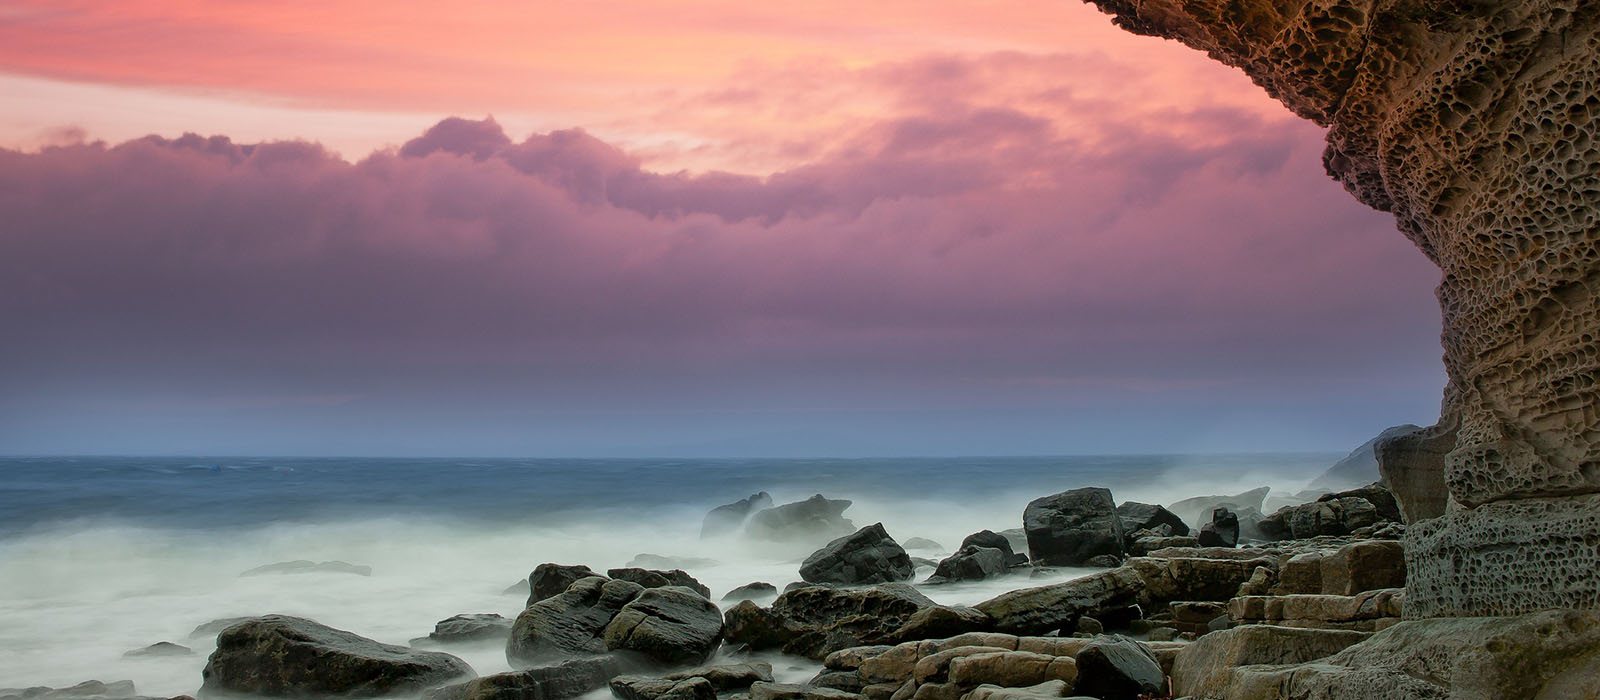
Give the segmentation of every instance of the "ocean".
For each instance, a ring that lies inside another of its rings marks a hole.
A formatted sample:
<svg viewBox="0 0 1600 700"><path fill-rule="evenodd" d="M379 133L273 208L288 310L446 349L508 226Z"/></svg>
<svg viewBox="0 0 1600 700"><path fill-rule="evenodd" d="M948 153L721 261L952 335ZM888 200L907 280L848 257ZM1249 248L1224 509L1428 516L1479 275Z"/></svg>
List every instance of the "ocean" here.
<svg viewBox="0 0 1600 700"><path fill-rule="evenodd" d="M944 545L944 552L912 552L936 559L973 531L1020 528L1022 509L1033 498L1087 485L1111 488L1117 499L1166 504L1189 496L1235 493L1264 485L1296 492L1341 454L1291 454L851 459L479 459L169 457L0 457L0 687L66 686L86 680L133 680L142 695L194 694L215 639L189 637L194 627L214 619L274 613L299 615L388 643L404 644L431 631L435 622L458 613L497 613L513 618L526 600L504 592L540 563L586 564L598 571L625 565L641 553L712 560L688 570L719 598L731 588L757 580L782 586L797 579L798 564L810 550L751 543L736 537L699 537L706 510L766 490L779 505L818 494L855 501L845 515L859 527L880 521L897 540L923 536ZM940 603L973 603L1007 590L1049 582L1018 575L976 584L924 587ZM332 572L239 576L254 567L291 560L340 561L371 568L371 576ZM481 676L509 669L498 645L448 650L467 660ZM190 656L127 658L122 653L166 640L193 648ZM809 676L812 666L779 664L778 675ZM1082 575L1085 571L1061 570L1056 577Z"/></svg>

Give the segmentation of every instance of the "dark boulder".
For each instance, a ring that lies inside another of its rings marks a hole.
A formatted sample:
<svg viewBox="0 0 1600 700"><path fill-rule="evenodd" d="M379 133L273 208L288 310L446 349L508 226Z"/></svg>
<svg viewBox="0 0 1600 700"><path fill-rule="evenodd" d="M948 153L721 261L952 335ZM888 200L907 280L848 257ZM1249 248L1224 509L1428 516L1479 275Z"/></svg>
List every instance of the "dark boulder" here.
<svg viewBox="0 0 1600 700"><path fill-rule="evenodd" d="M708 512L703 521L700 538L731 534L738 531L752 514L771 508L773 503L769 494L763 491L752 495L744 499L717 507Z"/></svg>
<svg viewBox="0 0 1600 700"><path fill-rule="evenodd" d="M865 588L839 589L822 586L808 586L781 594L770 608L762 608L748 601L741 602L724 615L728 642L745 645L752 650L779 649L787 653L820 660L832 652L844 648L889 643L899 629L916 613L935 604L911 586L903 583L888 583Z"/></svg>
<svg viewBox="0 0 1600 700"><path fill-rule="evenodd" d="M202 694L246 694L279 697L316 696L371 697L413 692L475 674L465 662L452 655L384 644L304 619L270 614L228 627L218 636L218 646L202 671Z"/></svg>
<svg viewBox="0 0 1600 700"><path fill-rule="evenodd" d="M1029 503L1024 512L1024 529L1027 535L1029 553L1035 564L1049 566L1083 566L1096 557L1121 557L1124 551L1124 531L1111 493L1108 489L1091 487L1073 490L1037 499Z"/></svg>
<svg viewBox="0 0 1600 700"><path fill-rule="evenodd" d="M607 650L631 652L660 664L702 664L721 644L724 622L720 609L705 597L685 587L669 586L645 590L621 609L604 630L603 637Z"/></svg>
<svg viewBox="0 0 1600 700"><path fill-rule="evenodd" d="M1124 531L1130 534L1143 530L1153 530L1157 536L1187 536L1191 530L1183 519L1171 511L1159 505L1147 504L1129 501L1116 507L1117 516L1122 520ZM1160 530L1163 525L1166 529Z"/></svg>
<svg viewBox="0 0 1600 700"><path fill-rule="evenodd" d="M426 637L415 641L439 644L474 643L483 642L503 642L509 635L513 621L498 614L464 614L456 615L436 623L435 630Z"/></svg>
<svg viewBox="0 0 1600 700"><path fill-rule="evenodd" d="M834 540L812 554L801 565L799 572L804 581L815 583L861 584L883 583L908 580L914 575L914 567L907 552L886 532L881 523L875 523L849 535Z"/></svg>
<svg viewBox="0 0 1600 700"><path fill-rule="evenodd" d="M1135 569L1122 567L1050 585L1011 591L973 606L993 619L993 630L1018 635L1038 635L1063 629L1072 629L1080 616L1088 615L1104 620L1110 611L1122 609L1138 602L1145 591L1145 581Z"/></svg>
<svg viewBox="0 0 1600 700"><path fill-rule="evenodd" d="M1240 524L1238 516L1225 508L1218 508L1213 511L1212 521L1203 525L1197 537L1199 547L1222 547L1229 548L1236 547L1240 536Z"/></svg>
<svg viewBox="0 0 1600 700"><path fill-rule="evenodd" d="M722 597L722 601L732 601L761 599L777 597L778 593L776 586L765 582L755 582L735 588Z"/></svg>
<svg viewBox="0 0 1600 700"><path fill-rule="evenodd" d="M621 700L716 700L717 696L716 690L707 679L697 677L678 680L632 675L624 675L612 679L609 684L612 694Z"/></svg>
<svg viewBox="0 0 1600 700"><path fill-rule="evenodd" d="M537 566L529 576L530 595L527 602L528 606L564 592L573 583L579 580L600 575L587 566L581 565L564 565L553 563L545 563Z"/></svg>
<svg viewBox="0 0 1600 700"><path fill-rule="evenodd" d="M1301 539L1318 536L1344 536L1374 525L1392 520L1384 514L1399 515L1398 505L1386 489L1373 485L1356 491L1324 495L1317 501L1282 508L1261 520L1256 526L1265 538L1270 540Z"/></svg>
<svg viewBox="0 0 1600 700"><path fill-rule="evenodd" d="M646 590L637 584L628 581L612 580L596 576L578 580L562 593L529 606L515 619L507 642L506 657L514 669L561 661L568 657L598 655L606 653L603 632L620 610Z"/></svg>
<svg viewBox="0 0 1600 700"><path fill-rule="evenodd" d="M804 501L795 502L756 512L745 525L744 533L751 538L768 541L797 541L806 542L825 541L851 533L856 529L850 521L842 517L842 513L852 504L850 500L830 500L819 494Z"/></svg>
<svg viewBox="0 0 1600 700"><path fill-rule="evenodd" d="M614 579L630 581L649 589L670 586L686 587L698 593L703 597L710 598L710 589L681 569L667 571L632 568L609 569L607 575Z"/></svg>
<svg viewBox="0 0 1600 700"><path fill-rule="evenodd" d="M1005 555L1006 563L1008 567L1020 566L1028 563L1029 559L1027 555L1016 551L1012 537L986 529L972 534L963 539L957 550L970 546L988 547L1001 550Z"/></svg>
<svg viewBox="0 0 1600 700"><path fill-rule="evenodd" d="M1001 576L1007 573L1009 569L1005 552L995 548L967 545L954 554L939 562L934 573L926 582L934 583L954 581L981 580Z"/></svg>
<svg viewBox="0 0 1600 700"><path fill-rule="evenodd" d="M1166 677L1159 662L1148 646L1120 635L1095 637L1075 655L1078 673L1073 692L1105 700L1136 700L1142 697L1165 697Z"/></svg>
<svg viewBox="0 0 1600 700"><path fill-rule="evenodd" d="M1378 483L1373 483L1345 491L1327 494L1318 498L1319 502L1353 497L1365 499L1374 506L1379 517L1383 520L1395 522L1403 522L1403 517L1397 500L1391 491Z"/></svg>
<svg viewBox="0 0 1600 700"><path fill-rule="evenodd" d="M683 680L691 678L704 678L718 691L727 691L747 688L755 682L773 682L772 666L765 662L745 662L702 666L666 674L662 677L668 680Z"/></svg>
<svg viewBox="0 0 1600 700"><path fill-rule="evenodd" d="M598 657L572 660L556 665L492 675L432 690L425 695L427 700L568 700L603 687L623 670L622 662L612 657Z"/></svg>
<svg viewBox="0 0 1600 700"><path fill-rule="evenodd" d="M986 631L992 628L994 622L988 615L971 607L937 605L923 608L913 614L897 629L883 640L895 643L928 639L943 639L970 632Z"/></svg>

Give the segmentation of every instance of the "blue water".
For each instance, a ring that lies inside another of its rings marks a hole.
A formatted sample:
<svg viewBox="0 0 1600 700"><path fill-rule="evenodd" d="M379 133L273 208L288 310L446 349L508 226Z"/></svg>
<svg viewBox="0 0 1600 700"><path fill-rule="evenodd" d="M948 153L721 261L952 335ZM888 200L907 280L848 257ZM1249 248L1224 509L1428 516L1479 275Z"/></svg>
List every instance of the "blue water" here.
<svg viewBox="0 0 1600 700"><path fill-rule="evenodd" d="M1015 493L1045 494L1089 485L1143 493L1181 486L1249 489L1260 484L1256 474L1300 480L1337 460L1338 454L1288 454L850 459L486 459L159 457L0 457L0 537L68 522L106 520L179 528L239 528L274 523L373 517L443 518L529 524L558 520L574 514L675 507L708 508L761 490L798 497L819 491L833 497L934 501L983 500Z"/></svg>

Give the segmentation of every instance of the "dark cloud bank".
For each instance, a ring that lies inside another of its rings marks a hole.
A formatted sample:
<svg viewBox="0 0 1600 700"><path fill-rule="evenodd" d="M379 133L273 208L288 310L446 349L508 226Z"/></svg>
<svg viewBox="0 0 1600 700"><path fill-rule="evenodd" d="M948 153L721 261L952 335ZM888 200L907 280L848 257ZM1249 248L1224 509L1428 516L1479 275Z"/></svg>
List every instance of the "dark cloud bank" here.
<svg viewBox="0 0 1600 700"><path fill-rule="evenodd" d="M577 129L513 140L492 120L446 119L402 147L351 164L305 142L245 145L193 135L0 154L0 450L12 452L193 452L439 454L900 454L1146 451L1335 447L1393 422L1431 420L1442 382L1431 288L1438 276L1381 215L1361 209L1320 173L1316 129L1215 114L1224 142L1199 147L1146 130L1080 140L1035 116L987 108L912 116L845 135L813 164L766 177L648 172L630 155Z"/></svg>

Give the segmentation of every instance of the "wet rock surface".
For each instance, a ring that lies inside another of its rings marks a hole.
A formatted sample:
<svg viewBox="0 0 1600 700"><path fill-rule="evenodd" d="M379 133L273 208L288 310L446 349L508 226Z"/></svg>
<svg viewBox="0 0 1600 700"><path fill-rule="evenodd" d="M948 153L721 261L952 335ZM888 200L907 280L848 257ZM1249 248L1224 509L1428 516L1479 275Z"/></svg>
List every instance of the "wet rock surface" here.
<svg viewBox="0 0 1600 700"><path fill-rule="evenodd" d="M644 588L632 582L607 579L603 577L588 577L575 582L561 594L538 602L525 609L514 621L507 643L506 657L515 669L558 662L570 657L598 655L605 653L604 631L621 609L644 592Z"/></svg>
<svg viewBox="0 0 1600 700"><path fill-rule="evenodd" d="M886 531L880 522L832 541L808 557L802 564L799 571L804 580L811 583L868 584L904 581L914 576L914 567L908 554Z"/></svg>
<svg viewBox="0 0 1600 700"><path fill-rule="evenodd" d="M217 648L203 670L202 694L245 694L278 697L309 696L372 697L418 691L475 674L464 661L448 654L417 650L380 643L305 619L271 614L230 626L219 635Z"/></svg>
<svg viewBox="0 0 1600 700"><path fill-rule="evenodd" d="M1109 557L1116 561L1123 554L1125 533L1110 490L1091 487L1068 491L1034 500L1027 505L1023 517L1029 555L1036 564L1050 566L1085 566L1098 557Z"/></svg>

